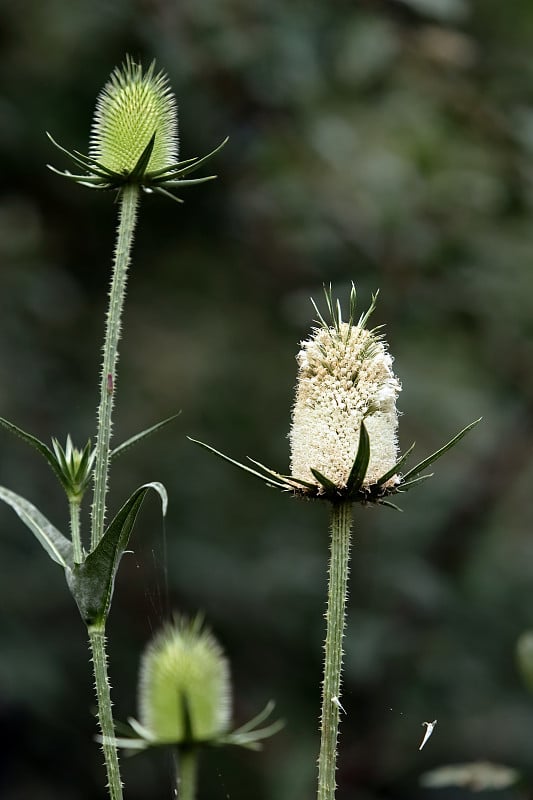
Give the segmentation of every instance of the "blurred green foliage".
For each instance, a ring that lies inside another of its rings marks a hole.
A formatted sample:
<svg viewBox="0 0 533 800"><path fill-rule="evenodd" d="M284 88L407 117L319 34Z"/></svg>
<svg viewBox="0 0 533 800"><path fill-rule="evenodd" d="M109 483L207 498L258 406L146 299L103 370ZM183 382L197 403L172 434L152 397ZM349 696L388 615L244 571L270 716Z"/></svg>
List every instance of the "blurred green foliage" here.
<svg viewBox="0 0 533 800"><path fill-rule="evenodd" d="M341 296L355 280L364 308L376 287L381 291L375 322L383 323L402 383L400 438L422 457L481 414L485 421L437 466L435 478L405 498L403 516L383 508L357 511L347 636L338 799L433 798L417 785L419 774L442 764L487 758L519 769L532 784L533 706L514 664L515 642L532 623L533 549L533 269L533 6L525 0L507 4L492 0L295 0L173 0L0 3L0 413L48 442L52 435L82 444L93 431L102 330L116 211L112 196L85 191L46 171L47 160L64 168L43 133L48 130L68 147L85 151L96 94L126 52L168 70L180 107L181 156L187 158L208 151L228 134L231 141L217 158L218 181L189 190L183 208L152 197L143 202L126 313L116 418L116 442L182 408L174 427L117 462L112 475L112 511L141 482L161 479L170 491L171 507L163 528L155 505L146 508L120 572L110 624L111 673L118 719L135 713L138 657L149 635L173 609L204 612L232 661L237 723L244 722L273 697L287 727L258 754L211 751L205 759L200 788L205 799L307 800L314 795L327 545L325 509L272 493L187 442L187 433L239 458L249 455L284 471L288 462L288 431L299 339L306 337L313 314L309 298L331 281ZM104 797L102 759L94 742L94 705L82 625L58 572L12 513L0 508L0 796L5 800L97 800ZM56 525L67 524L64 500L43 462L19 442L0 431L0 481L40 506ZM173 766L168 754L147 754L122 762L129 800L169 796ZM438 727L421 754L422 722L438 718Z"/></svg>

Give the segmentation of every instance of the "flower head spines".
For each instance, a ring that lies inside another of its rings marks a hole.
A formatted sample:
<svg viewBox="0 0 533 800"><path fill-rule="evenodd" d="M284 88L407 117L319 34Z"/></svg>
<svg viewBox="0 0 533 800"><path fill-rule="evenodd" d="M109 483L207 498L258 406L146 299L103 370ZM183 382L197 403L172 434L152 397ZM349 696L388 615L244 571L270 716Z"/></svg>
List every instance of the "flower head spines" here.
<svg viewBox="0 0 533 800"><path fill-rule="evenodd" d="M365 423L370 438L370 458L363 486L368 486L374 483L395 464L398 458L396 399L401 387L392 370L392 361L380 334L354 323L352 292L350 322L342 322L340 306L329 303L333 324L328 326L320 316L320 327L314 329L310 338L302 344L297 359L299 368L295 402L290 435L291 447L291 473L294 478L313 480L319 485L313 470L323 474L341 490L346 487L357 453L361 423ZM359 320L367 323L368 312Z"/></svg>
<svg viewBox="0 0 533 800"><path fill-rule="evenodd" d="M115 69L98 97L91 133L89 151L91 157L112 172L125 175L131 174L151 138L155 134L153 149L146 170L150 172L167 168L178 160L177 105L166 75L162 72L155 74L155 62L143 73L142 66L137 64L127 55L124 65Z"/></svg>

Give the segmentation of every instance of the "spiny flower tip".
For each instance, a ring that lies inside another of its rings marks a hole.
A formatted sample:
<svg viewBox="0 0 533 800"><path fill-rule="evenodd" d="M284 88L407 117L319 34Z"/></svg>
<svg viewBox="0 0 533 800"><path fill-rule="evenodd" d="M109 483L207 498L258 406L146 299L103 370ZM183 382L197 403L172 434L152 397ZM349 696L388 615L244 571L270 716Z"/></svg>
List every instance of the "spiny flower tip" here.
<svg viewBox="0 0 533 800"><path fill-rule="evenodd" d="M142 66L135 63L130 56L126 56L125 63L115 69L98 97L91 131L89 150L90 156L110 171L121 174L131 174L154 134L155 138L152 151L146 169L151 172L167 168L178 159L177 106L166 75L162 70L155 75L155 62L143 73Z"/></svg>

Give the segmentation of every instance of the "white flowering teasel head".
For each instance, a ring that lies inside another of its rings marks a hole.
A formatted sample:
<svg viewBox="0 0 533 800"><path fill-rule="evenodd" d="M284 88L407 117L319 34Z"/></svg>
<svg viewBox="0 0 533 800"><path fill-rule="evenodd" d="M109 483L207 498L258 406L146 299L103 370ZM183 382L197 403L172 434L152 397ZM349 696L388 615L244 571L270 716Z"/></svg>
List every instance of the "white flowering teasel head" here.
<svg viewBox="0 0 533 800"><path fill-rule="evenodd" d="M327 296L333 323L329 326L319 313L320 324L302 346L297 358L299 368L290 435L292 477L313 482L319 491L324 489L321 475L341 491L347 487L358 449L362 423L366 428L370 445L369 461L361 485L363 489L375 483L396 465L398 455L396 398L402 387L392 370L392 360L382 336L375 330L368 330L365 325L375 305L375 297L370 310L355 323L354 318L356 296L353 286L350 301L350 319L342 322L340 303L333 309L330 294ZM393 485L398 479L392 475L385 484Z"/></svg>
<svg viewBox="0 0 533 800"><path fill-rule="evenodd" d="M356 292L352 283L348 321L343 321L340 303L333 299L331 288L324 290L331 322L326 321L312 300L319 322L309 339L303 342L297 356L298 376L290 435L291 454L290 475L282 474L252 459L253 467L239 462L198 440L190 439L271 486L305 498L325 499L335 503L343 501L380 504L398 508L386 498L390 495L406 491L432 475L421 473L461 439L479 420L467 426L441 448L404 473L400 471L414 448L414 444L400 457L398 449L398 414L395 403L402 386L392 370L392 359L379 328L367 329L367 322L375 308L377 295L373 296L370 308L355 322Z"/></svg>

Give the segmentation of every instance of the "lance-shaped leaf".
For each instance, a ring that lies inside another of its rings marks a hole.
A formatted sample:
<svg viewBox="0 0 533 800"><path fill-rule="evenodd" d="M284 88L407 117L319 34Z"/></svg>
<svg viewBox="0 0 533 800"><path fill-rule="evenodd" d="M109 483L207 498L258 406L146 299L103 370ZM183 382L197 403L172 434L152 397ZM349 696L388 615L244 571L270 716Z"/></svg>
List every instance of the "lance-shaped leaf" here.
<svg viewBox="0 0 533 800"><path fill-rule="evenodd" d="M0 487L0 498L13 509L28 528L33 533L50 557L64 568L70 567L72 563L72 543L30 502L4 487Z"/></svg>
<svg viewBox="0 0 533 800"><path fill-rule="evenodd" d="M0 424L8 430L25 441L37 450L46 460L63 486L65 486L64 479L56 457L50 448L36 437L28 433L3 417L0 417Z"/></svg>
<svg viewBox="0 0 533 800"><path fill-rule="evenodd" d="M142 486L134 492L119 511L105 532L100 542L81 564L76 564L66 573L70 590L75 599L83 619L88 626L97 625L104 622L109 612L113 593L115 578L121 558L127 546L139 510L148 491L152 489L158 493L162 502L163 516L166 512L167 502L167 494L163 485L156 481Z"/></svg>
<svg viewBox="0 0 533 800"><path fill-rule="evenodd" d="M271 714L275 706L274 701L269 701L263 710L251 720L232 732L227 734L221 738L220 743L224 743L242 746L252 750L260 750L262 746L261 740L270 737L281 730L285 724L283 720L278 720L269 724L265 727L259 727Z"/></svg>
<svg viewBox="0 0 533 800"><path fill-rule="evenodd" d="M348 479L346 488L348 493L351 494L358 491L362 485L367 471L370 458L370 442L368 433L364 422L361 422L358 450Z"/></svg>
<svg viewBox="0 0 533 800"><path fill-rule="evenodd" d="M399 473L403 465L413 450L416 443L413 443L403 455L399 459L394 465L394 466L378 479L377 484L378 486L382 486L395 475Z"/></svg>
<svg viewBox="0 0 533 800"><path fill-rule="evenodd" d="M142 179L145 173L153 151L156 135L155 131L139 158L134 168L131 173L130 179L134 181Z"/></svg>
<svg viewBox="0 0 533 800"><path fill-rule="evenodd" d="M310 470L315 478L321 486L326 494L333 495L338 494L338 489L337 485L326 476L325 476L315 468L310 467Z"/></svg>
<svg viewBox="0 0 533 800"><path fill-rule="evenodd" d="M280 475L280 481L274 480L270 476L264 475L253 469L233 459L212 447L200 441L188 436L187 438L191 441L210 451L222 459L259 478L268 485L283 489L289 488L284 480ZM273 474L272 470L269 474Z"/></svg>
<svg viewBox="0 0 533 800"><path fill-rule="evenodd" d="M110 455L111 459L113 459L121 455L130 448L139 443L147 437L157 432L175 420L181 413L181 411L132 436L113 449Z"/></svg>
<svg viewBox="0 0 533 800"><path fill-rule="evenodd" d="M457 434L449 442L419 463L402 476L402 484L399 488L406 488L407 483L412 484L414 479L418 477L421 472L432 464L456 444L476 425L480 422L481 417L468 425Z"/></svg>

